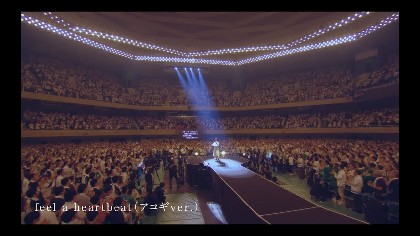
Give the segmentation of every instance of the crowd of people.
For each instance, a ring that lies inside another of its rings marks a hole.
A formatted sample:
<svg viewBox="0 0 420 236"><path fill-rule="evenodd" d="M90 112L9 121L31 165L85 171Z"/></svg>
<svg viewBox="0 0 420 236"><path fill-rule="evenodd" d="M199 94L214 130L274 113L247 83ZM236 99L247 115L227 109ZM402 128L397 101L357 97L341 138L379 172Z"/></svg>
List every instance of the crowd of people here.
<svg viewBox="0 0 420 236"><path fill-rule="evenodd" d="M201 155L211 155L211 140L146 139L141 141L69 143L34 145L23 145L21 149L21 215L23 224L138 224L148 211L139 205L165 204L165 184L158 184L155 190L150 182L151 171L142 172L148 160L155 160L154 168L161 166L170 172L171 179L176 176L177 167L169 168L174 165L174 158L197 152ZM57 60L39 58L23 60L21 64L21 91L132 105L156 106L171 105L228 107L272 104L338 98L352 95L356 89L362 89L399 83L399 57L393 57L381 67L357 81L346 67L288 73L255 81L249 81L241 91L233 91L227 84L209 81L207 91L185 91L177 80L143 80L136 86L123 85L116 75L84 67L71 65ZM300 139L222 139L220 149L231 155L240 155L249 159L248 168L270 179L273 172L287 171L292 174L303 169L311 187L334 180L338 188L338 203L343 204L343 189L347 186L354 192L373 194L378 200L399 201L398 185L399 171L399 144L395 142L346 139ZM25 130L143 130L166 129L193 129L200 128L212 130L229 129L257 129L336 128L391 126L399 126L399 107L390 107L367 110L312 113L226 115L220 118L135 115L103 115L79 112L50 112L27 109L23 110L21 118L21 128ZM130 211L103 209L102 205L122 209L135 209ZM43 206L54 210L38 211ZM83 211L79 209L96 209Z"/></svg>
<svg viewBox="0 0 420 236"><path fill-rule="evenodd" d="M33 58L23 59L21 65L21 91L85 99L124 104L150 106L173 105L200 106L215 106L220 107L239 106L262 105L337 98L351 96L355 89L362 89L387 84L399 83L399 57L394 57L377 70L373 71L368 77L355 81L349 69L336 67L297 72L289 72L272 77L255 79L248 82L243 90L235 91L229 87L226 81L206 81L208 90L195 88L192 93L185 91L177 80L164 80L160 79L146 80L141 80L139 84L128 86L122 83L117 75L112 74L66 63L57 60L40 58Z"/></svg>
<svg viewBox="0 0 420 236"><path fill-rule="evenodd" d="M360 79L355 81L355 85L356 89L365 89L367 88L387 85L398 84L399 82L399 58L394 56L390 58L389 59L382 67L365 77L361 77Z"/></svg>
<svg viewBox="0 0 420 236"><path fill-rule="evenodd" d="M158 185L154 192L138 175L139 164L152 157L167 167L170 160L165 158L195 152L211 155L211 140L182 141L171 139L152 139L150 140L119 142L96 142L76 144L67 143L21 146L21 172L22 224L66 224L139 223L146 212L140 206L131 211L114 211L101 208L105 205L124 207L134 209L134 205L145 204L149 202L159 202L156 195L160 193L161 204L164 200L162 193L165 186ZM294 168L310 167L324 180L337 179L337 185L349 185L354 191L364 192L369 191L376 192L375 197L383 199L398 198L398 194L390 194L388 190L396 187L390 183L399 177L399 144L387 141L374 141L342 139L226 139L221 141L221 149L232 155L242 155L250 160L250 168L265 176L270 172L286 168L292 172ZM55 211L39 211L39 206L55 206ZM79 209L98 209L91 211L83 211ZM269 152L272 158L266 158Z"/></svg>
<svg viewBox="0 0 420 236"><path fill-rule="evenodd" d="M328 184L333 183L338 187L338 204L344 205L344 198L343 188L347 187L356 193L367 193L379 200L399 201L399 193L395 192L389 193L386 186L390 186L392 191L399 191L398 186L389 185L390 181L393 181L399 177L399 147L398 143L380 141L309 139L296 139L290 140L273 141L280 146L267 144L271 143L266 140L254 141L263 145L263 149L258 148L248 149L241 155L247 156L250 160L248 167L252 170L264 176L269 179L272 179L272 171L277 172L287 171L291 174L297 172L307 179L308 185L312 187L318 183L319 187L316 192L310 194L323 199L327 198ZM269 158L266 157L269 152Z"/></svg>
<svg viewBox="0 0 420 236"><path fill-rule="evenodd" d="M322 113L304 113L284 115L256 115L252 116L246 115L240 116L219 118L219 119L204 117L170 117L130 116L109 116L86 114L76 114L56 112L35 112L25 111L22 115L21 125L22 129L35 130L122 130L178 129L180 128L187 129L201 127L205 129L211 129L215 130L224 129L248 129L295 128L338 128L361 127L394 126L399 126L399 108L383 108L364 111L354 112L333 112L321 114Z"/></svg>
<svg viewBox="0 0 420 236"><path fill-rule="evenodd" d="M349 70L342 68L328 68L328 70L324 70L305 72L284 74L278 78L268 78L256 80L249 82L243 94L243 99L241 99L239 105L241 106L260 105L273 104L314 100L319 100L337 98L351 96L352 86L352 77Z"/></svg>

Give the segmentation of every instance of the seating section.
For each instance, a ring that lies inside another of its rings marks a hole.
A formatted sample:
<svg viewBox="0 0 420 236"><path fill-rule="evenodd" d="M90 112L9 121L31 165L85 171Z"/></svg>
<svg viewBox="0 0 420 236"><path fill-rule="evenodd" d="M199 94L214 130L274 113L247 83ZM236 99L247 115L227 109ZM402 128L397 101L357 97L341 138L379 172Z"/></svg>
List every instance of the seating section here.
<svg viewBox="0 0 420 236"><path fill-rule="evenodd" d="M195 128L200 127L211 130L234 129L271 129L275 128L280 129L305 128L339 128L362 127L374 127L399 126L399 108L393 108L386 108L352 112L348 111L344 112L318 113L307 113L284 115L270 115L266 116L258 115L251 116L245 115L240 115L216 119L209 118L187 117L171 117L165 118L140 115L139 116L101 115L75 113L45 112L39 111L33 112L29 111L25 111L22 116L21 125L22 129L33 130L122 130L137 130L191 128Z"/></svg>
<svg viewBox="0 0 420 236"><path fill-rule="evenodd" d="M189 158L196 152L203 156L211 152L211 140L182 140L171 137L151 139L145 138L138 142L134 138L128 141L97 142L93 139L85 143L69 143L23 144L21 148L21 179L22 223L33 224L38 222L58 224L140 223L145 216L140 209L127 214L112 214L101 211L94 213L67 211L56 211L48 215L34 213L35 204L48 205L52 204L93 207L105 204L118 205L142 204L154 202L156 193L144 184L141 165L151 162L166 170L171 160L181 155ZM117 75L52 59L40 58L23 58L21 65L21 91L122 104L149 106L202 106L235 107L287 103L348 97L360 90L367 90L380 86L399 85L399 57L391 56L385 63L365 76L355 78L348 66L320 68L306 71L289 72L266 78L253 78L244 82L243 88L234 89L225 81L207 81L208 91L184 91L178 80L144 79L129 87ZM277 174L296 175L308 184L308 192L315 201L330 201L364 215L365 221L375 224L399 224L399 143L380 139L371 140L343 138L329 139L316 137L312 138L276 138L262 137L238 138L221 138L222 148L228 155L242 156L249 160L244 166L278 184ZM214 117L172 115L168 112L118 111L111 109L101 111L85 107L72 110L61 106L56 110L51 106L39 104L35 107L27 106L31 101L22 102L21 129L28 133L38 130L145 130L204 129L210 131L240 129L248 131L254 129L350 128L369 127L399 127L399 105L374 106L334 107L303 110L296 109L254 112L227 112Z"/></svg>
<svg viewBox="0 0 420 236"><path fill-rule="evenodd" d="M120 197L136 200L142 204L149 194L139 184L137 167L142 157L155 161L165 168L173 157L182 152L189 156L196 151L200 153L210 153L209 141L184 141L173 139L152 139L150 140L119 142L95 142L76 144L66 143L35 145L25 145L21 147L22 173L22 188L21 192L24 212L31 213L31 204L40 201L44 203L57 202L57 198L63 197L66 202L76 201L77 204L90 206L102 202L111 202ZM334 187L337 183L334 178L338 165L344 165L349 186L353 189L353 183L357 176L356 170L360 170L363 179L374 179L365 183L372 186L378 194L371 195L368 193L351 191L346 188L345 196L349 203L348 207L358 211L362 210L367 221L371 223L387 223L399 221L398 204L386 200L387 193L379 195L379 179L394 180L399 176L399 144L387 141L371 141L347 139L227 139L222 141L224 150L233 155L244 155L249 158L248 168L268 178L274 175L268 173L277 173L288 172L292 174L296 167L313 170L312 175L320 179L319 200L328 200L332 197L328 192L332 192L337 195ZM140 212L128 217L124 221L139 221L143 216ZM81 214L76 217L78 223L85 224L90 222L85 214ZM55 216L51 216L50 220L56 222L64 219L62 212L56 212ZM102 223L111 219L105 215L98 216L96 223ZM265 159L267 151L273 154L271 159ZM326 174L333 176L328 183Z"/></svg>
<svg viewBox="0 0 420 236"><path fill-rule="evenodd" d="M349 66L323 68L314 70L294 72L289 72L265 78L252 78L245 82L245 87L240 90L231 88L226 81L206 81L208 90L194 89L193 96L188 97L177 80L151 79L141 79L139 84L134 84L129 89L119 76L101 71L74 65L57 60L42 58L23 58L21 65L21 91L93 100L124 104L148 106L173 105L230 107L273 104L330 99L351 96L358 90L380 86L385 86L399 83L399 57L393 56L379 68L371 72L370 75L356 80L349 70Z"/></svg>

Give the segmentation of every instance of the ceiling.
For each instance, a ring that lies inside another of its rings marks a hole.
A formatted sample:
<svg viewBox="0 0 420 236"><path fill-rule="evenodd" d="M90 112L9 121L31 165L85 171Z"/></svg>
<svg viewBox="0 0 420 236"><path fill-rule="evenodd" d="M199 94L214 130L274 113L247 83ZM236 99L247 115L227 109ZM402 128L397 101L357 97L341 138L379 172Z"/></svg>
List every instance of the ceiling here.
<svg viewBox="0 0 420 236"><path fill-rule="evenodd" d="M303 36L347 17L355 12L55 12L53 13L72 25L87 28L185 52L202 51L253 46L286 44ZM22 53L39 53L81 63L103 68L120 74L128 72L148 77L168 77L163 71L163 62L156 63L131 61L102 51L55 35L23 23L21 29ZM354 49L346 45L303 53L305 56L294 55L244 66L234 69L222 66L211 66L209 76L219 78L237 76L257 76L263 73L272 73L280 70L291 69L299 69L299 64L317 65L321 61L327 63L354 58ZM316 40L321 40L335 37L358 31L391 14L388 12L375 12L340 29L320 37ZM384 38L393 37L393 44L398 43L398 35L399 25L398 21L366 38L372 38L376 35L383 35L378 39L374 40L369 44L369 40L362 39L366 43L355 42L348 45L359 45L359 50L368 49L376 44ZM92 36L91 39L137 55L163 55L165 53L110 41ZM231 59L235 60L261 54L265 52L249 52L227 55L213 55L206 58ZM333 48L341 48L340 52L331 57L327 52L331 52ZM45 17L42 12L24 13L36 17ZM386 30L393 29L392 33L380 34ZM321 54L325 54L325 60L319 60ZM289 65L286 61L293 61Z"/></svg>
<svg viewBox="0 0 420 236"><path fill-rule="evenodd" d="M125 12L121 13L115 12L109 13L60 13L63 18L82 26L93 28L103 31L138 39L163 46L176 48L185 51L202 51L211 49L273 43L296 37L303 33L326 23L349 15L349 13L294 12Z"/></svg>

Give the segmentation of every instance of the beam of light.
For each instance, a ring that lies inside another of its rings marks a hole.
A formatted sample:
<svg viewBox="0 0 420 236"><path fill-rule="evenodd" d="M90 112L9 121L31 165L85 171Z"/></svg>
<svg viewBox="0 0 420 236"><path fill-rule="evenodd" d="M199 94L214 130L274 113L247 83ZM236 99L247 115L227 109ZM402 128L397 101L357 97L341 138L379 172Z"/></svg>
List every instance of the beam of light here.
<svg viewBox="0 0 420 236"><path fill-rule="evenodd" d="M193 90L198 92L197 100L198 98L197 104L198 108L203 106L208 107L214 107L213 101L210 93L206 85L205 87L204 79L200 72L198 72L200 78L197 78L197 77L193 71L194 70L190 70L192 80L192 84ZM197 115L200 121L204 122L209 120L213 120L213 118L216 122L220 117L217 111L213 111L212 110L204 112L202 111L197 111ZM199 81L201 80L202 82ZM205 137L208 138L210 137Z"/></svg>
<svg viewBox="0 0 420 236"><path fill-rule="evenodd" d="M185 68L184 69L187 79L189 86L192 86L192 79L189 73L188 74L188 70L189 69Z"/></svg>
<svg viewBox="0 0 420 236"><path fill-rule="evenodd" d="M193 87L197 89L203 90L203 87L202 89L200 85L199 85L197 77L195 75L193 70L191 69L189 73L191 74L192 82ZM206 89L205 91L207 91Z"/></svg>
<svg viewBox="0 0 420 236"><path fill-rule="evenodd" d="M191 69L191 76L193 80L193 84L194 88L200 91L202 91L203 94L204 92L204 96L202 97L203 103L209 106L213 107L215 105L212 103L212 99L209 95L209 92L207 88L207 86L202 86L203 83L200 83L199 79L197 77ZM204 80L201 75L201 78L204 82ZM200 72L197 73L201 74Z"/></svg>
<svg viewBox="0 0 420 236"><path fill-rule="evenodd" d="M198 90L197 89L195 85L194 87L194 82L188 71L190 70L186 68L184 68L185 74L187 78L187 84L185 89L184 87L184 90L186 93L191 103L193 108L199 107L199 101L198 96L200 95L200 91Z"/></svg>
<svg viewBox="0 0 420 236"><path fill-rule="evenodd" d="M185 92L187 89L187 85L185 79L179 71L180 70L176 70L177 75L181 85L183 88Z"/></svg>
<svg viewBox="0 0 420 236"><path fill-rule="evenodd" d="M218 120L219 116L218 112L214 110L206 111L202 111L201 107L205 107L210 108L214 107L213 101L208 90L203 76L199 70L198 73L198 77L194 72L194 70L184 67L180 67L184 70L175 70L177 74L182 87L183 88L188 100L191 105L190 108L198 118L199 123L205 123L209 120ZM202 136L207 139L211 137L204 135ZM182 75L185 71L185 76Z"/></svg>
<svg viewBox="0 0 420 236"><path fill-rule="evenodd" d="M200 70L198 70L199 83L202 88L206 90L207 90L207 86L203 77Z"/></svg>

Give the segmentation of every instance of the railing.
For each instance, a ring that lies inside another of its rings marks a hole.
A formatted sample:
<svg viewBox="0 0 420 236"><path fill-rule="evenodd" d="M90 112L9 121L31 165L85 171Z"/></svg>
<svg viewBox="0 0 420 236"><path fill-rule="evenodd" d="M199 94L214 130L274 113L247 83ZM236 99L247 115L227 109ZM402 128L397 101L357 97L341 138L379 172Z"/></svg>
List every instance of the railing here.
<svg viewBox="0 0 420 236"><path fill-rule="evenodd" d="M217 130L203 130L205 135L276 135L299 134L399 134L399 127L364 127L362 128L309 128L287 129L239 129ZM117 136L115 137L128 136L177 136L177 130L174 129L168 130L161 129L163 130L21 130L21 138L53 137L86 137L90 136L93 137L98 136L107 137Z"/></svg>
<svg viewBox="0 0 420 236"><path fill-rule="evenodd" d="M44 101L57 102L71 104L75 104L102 107L106 107L120 109L142 110L145 111L185 111L192 110L192 108L188 106L141 106L124 104L107 102L84 99L51 95L47 94L36 93L30 92L21 92L21 99L39 100ZM349 103L353 101L353 97L344 97L342 98L330 99L309 101L299 102L294 102L277 104L263 105L250 106L232 107L202 107L194 108L194 110L205 111L215 110L216 111L242 111L255 110L276 109L297 107L314 106L320 105L339 104Z"/></svg>

